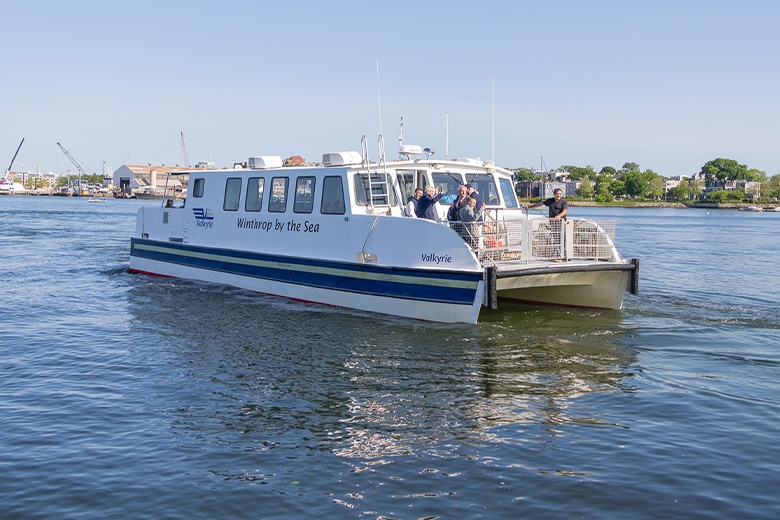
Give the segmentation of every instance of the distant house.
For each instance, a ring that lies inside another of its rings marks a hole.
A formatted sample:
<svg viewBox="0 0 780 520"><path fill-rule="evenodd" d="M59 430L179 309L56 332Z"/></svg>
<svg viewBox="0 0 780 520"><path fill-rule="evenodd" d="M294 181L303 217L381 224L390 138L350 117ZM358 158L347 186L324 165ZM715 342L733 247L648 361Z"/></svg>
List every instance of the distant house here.
<svg viewBox="0 0 780 520"><path fill-rule="evenodd" d="M305 160L300 156L295 155L297 156L292 156L284 160L284 166L301 166L305 164Z"/></svg>
<svg viewBox="0 0 780 520"><path fill-rule="evenodd" d="M751 197L754 199L757 199L761 197L761 182L745 182L745 192L746 196Z"/></svg>
<svg viewBox="0 0 780 520"><path fill-rule="evenodd" d="M563 197L571 197L576 196L576 192L579 182L572 181L560 182L541 181L521 181L516 184L516 194L522 198L540 198L545 199L553 197L554 190L560 188L563 192Z"/></svg>

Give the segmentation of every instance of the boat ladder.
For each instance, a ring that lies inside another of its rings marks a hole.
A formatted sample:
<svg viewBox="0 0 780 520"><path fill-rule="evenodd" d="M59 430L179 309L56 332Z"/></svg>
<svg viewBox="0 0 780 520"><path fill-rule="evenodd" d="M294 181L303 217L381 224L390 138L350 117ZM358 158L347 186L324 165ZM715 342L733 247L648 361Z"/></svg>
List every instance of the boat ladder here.
<svg viewBox="0 0 780 520"><path fill-rule="evenodd" d="M372 213L383 212L390 213L389 176L385 167L383 173L377 170L372 172L369 161L366 137L364 135L361 140L363 155L363 161L366 168L366 175L367 201L372 210ZM380 144L380 160L384 165L383 141L380 135L379 146Z"/></svg>

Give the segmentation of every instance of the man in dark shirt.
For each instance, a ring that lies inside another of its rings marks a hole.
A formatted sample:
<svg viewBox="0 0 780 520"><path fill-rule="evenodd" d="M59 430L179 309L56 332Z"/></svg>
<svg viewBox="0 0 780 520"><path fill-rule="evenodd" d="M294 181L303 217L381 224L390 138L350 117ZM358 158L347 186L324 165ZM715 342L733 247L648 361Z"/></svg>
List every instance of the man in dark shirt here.
<svg viewBox="0 0 780 520"><path fill-rule="evenodd" d="M548 216L552 219L561 219L566 220L568 205L567 201L562 196L562 191L560 188L556 188L553 193L554 197L528 205L524 205L524 209L529 209L539 207L544 205L548 207Z"/></svg>
<svg viewBox="0 0 780 520"><path fill-rule="evenodd" d="M467 188L463 185L458 188L458 193L457 197L453 202L450 207L448 211L447 217L449 221L459 221L459 211L467 204L468 194Z"/></svg>
<svg viewBox="0 0 780 520"><path fill-rule="evenodd" d="M435 204L444 195L434 187L430 185L426 187L426 193L418 199L417 206L417 218L424 218L436 221Z"/></svg>

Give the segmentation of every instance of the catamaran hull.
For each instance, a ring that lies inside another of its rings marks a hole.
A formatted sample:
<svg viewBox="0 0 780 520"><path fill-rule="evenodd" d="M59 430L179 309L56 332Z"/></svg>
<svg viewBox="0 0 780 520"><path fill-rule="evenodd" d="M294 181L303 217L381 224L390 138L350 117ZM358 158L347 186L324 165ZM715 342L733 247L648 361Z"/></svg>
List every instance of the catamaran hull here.
<svg viewBox="0 0 780 520"><path fill-rule="evenodd" d="M622 308L624 294L630 287L634 268L633 264L617 264L594 269L570 267L559 271L535 272L528 270L525 274L521 271L497 280L496 289L498 298L514 300L531 303L576 307L618 310Z"/></svg>
<svg viewBox="0 0 780 520"><path fill-rule="evenodd" d="M485 286L482 273L398 268L307 259L152 241L133 238L131 242L130 271L140 273L225 284L257 292L306 301L378 313L446 323L476 323L484 297Z"/></svg>

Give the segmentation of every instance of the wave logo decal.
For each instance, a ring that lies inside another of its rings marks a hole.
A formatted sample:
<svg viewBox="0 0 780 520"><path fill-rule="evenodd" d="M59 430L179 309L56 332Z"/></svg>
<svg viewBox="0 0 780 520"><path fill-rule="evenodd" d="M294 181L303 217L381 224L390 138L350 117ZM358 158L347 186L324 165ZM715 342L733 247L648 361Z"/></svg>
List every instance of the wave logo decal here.
<svg viewBox="0 0 780 520"><path fill-rule="evenodd" d="M214 217L210 209L206 208L193 208L193 213L196 220L196 224L198 227L211 228L213 227L213 223Z"/></svg>

